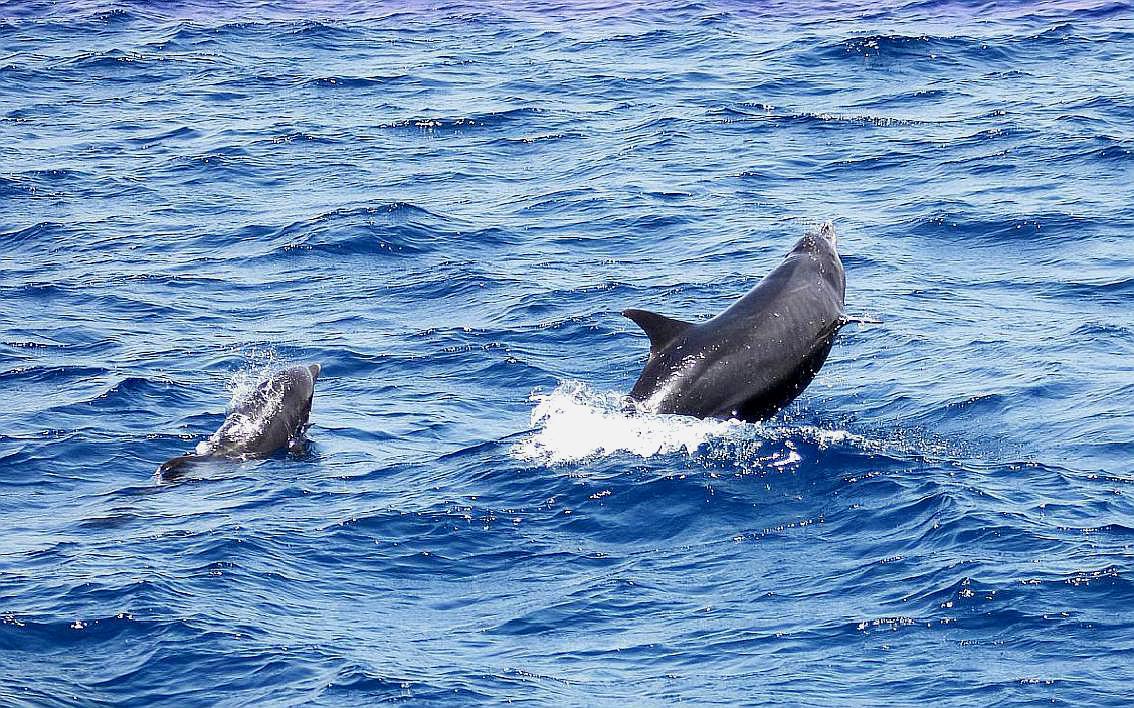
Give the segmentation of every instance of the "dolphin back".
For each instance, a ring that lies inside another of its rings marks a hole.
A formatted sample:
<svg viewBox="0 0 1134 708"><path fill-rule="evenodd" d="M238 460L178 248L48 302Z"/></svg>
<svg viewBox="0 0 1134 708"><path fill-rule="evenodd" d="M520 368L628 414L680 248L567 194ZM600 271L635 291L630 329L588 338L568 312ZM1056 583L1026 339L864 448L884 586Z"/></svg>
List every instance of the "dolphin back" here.
<svg viewBox="0 0 1134 708"><path fill-rule="evenodd" d="M321 372L319 363L291 367L276 372L259 383L249 395L234 405L220 427L196 454L187 454L172 458L158 468L158 474L166 480L183 474L186 466L208 459L242 460L269 456L281 448L294 448L302 440L309 421L315 383Z"/></svg>
<svg viewBox="0 0 1134 708"><path fill-rule="evenodd" d="M705 417L763 420L793 400L809 384L825 361L844 315L845 274L836 248L833 226L828 225L801 238L778 266L746 294L714 318L694 325L653 313L629 309L625 315L640 325L651 340L650 356L629 395L650 411Z"/></svg>
<svg viewBox="0 0 1134 708"><path fill-rule="evenodd" d="M223 448L227 457L264 457L289 444L291 440L302 434L308 422L314 391L314 385L320 369L314 366L294 366L277 372L261 383L249 397L234 409L215 437L217 446Z"/></svg>

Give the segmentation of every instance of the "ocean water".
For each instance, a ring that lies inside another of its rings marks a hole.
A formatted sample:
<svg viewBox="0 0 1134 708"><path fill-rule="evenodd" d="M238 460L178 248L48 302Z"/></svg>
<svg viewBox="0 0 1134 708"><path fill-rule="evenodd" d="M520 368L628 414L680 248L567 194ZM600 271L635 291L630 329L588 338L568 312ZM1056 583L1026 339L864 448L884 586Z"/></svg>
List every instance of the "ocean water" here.
<svg viewBox="0 0 1134 708"><path fill-rule="evenodd" d="M602 704L1125 705L1134 686L1134 9L1116 2L546 3L310 3L293 10L254 3L62 2L0 4L0 705ZM620 402L645 361L646 337L617 313L634 306L696 321L717 313L768 273L802 232L830 218L839 231L851 313L881 318L883 325L845 328L821 374L800 399L763 425L625 414ZM204 464L173 484L154 478L158 463L191 449L219 426L228 404L274 366L321 362L307 453L239 464Z"/></svg>

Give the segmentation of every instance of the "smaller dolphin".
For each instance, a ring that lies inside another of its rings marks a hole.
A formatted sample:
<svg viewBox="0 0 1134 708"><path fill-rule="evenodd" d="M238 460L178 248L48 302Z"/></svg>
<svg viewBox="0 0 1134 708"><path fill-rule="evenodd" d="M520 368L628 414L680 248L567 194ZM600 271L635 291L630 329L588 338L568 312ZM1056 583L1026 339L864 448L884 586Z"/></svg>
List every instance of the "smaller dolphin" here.
<svg viewBox="0 0 1134 708"><path fill-rule="evenodd" d="M309 421L315 383L321 371L319 363L306 366L295 366L277 372L259 383L254 391L234 406L219 429L206 441L199 443L195 453L172 458L157 469L162 478L177 476L184 465L211 459L244 460L268 456L286 446L291 452L301 448Z"/></svg>

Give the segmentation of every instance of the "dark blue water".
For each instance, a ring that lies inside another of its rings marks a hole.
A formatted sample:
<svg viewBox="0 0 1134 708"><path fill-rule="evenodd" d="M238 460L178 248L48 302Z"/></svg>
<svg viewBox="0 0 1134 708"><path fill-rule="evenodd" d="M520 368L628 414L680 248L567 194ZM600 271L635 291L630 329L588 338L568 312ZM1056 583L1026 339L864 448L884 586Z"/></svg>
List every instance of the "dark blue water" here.
<svg viewBox="0 0 1134 708"><path fill-rule="evenodd" d="M8 2L0 9L0 704L524 703L545 704L1124 704L1134 685L1134 10L1117 2L1063 3L732 4L592 5L319 4L292 11L255 5ZM643 364L648 342L618 311L638 306L693 320L716 314L770 271L802 232L834 219L848 279L847 311L882 318L884 326L846 328L818 379L793 406L763 425L624 415L619 402ZM154 468L214 432L231 400L273 366L322 362L307 454L239 464L202 465L176 484L158 483Z"/></svg>

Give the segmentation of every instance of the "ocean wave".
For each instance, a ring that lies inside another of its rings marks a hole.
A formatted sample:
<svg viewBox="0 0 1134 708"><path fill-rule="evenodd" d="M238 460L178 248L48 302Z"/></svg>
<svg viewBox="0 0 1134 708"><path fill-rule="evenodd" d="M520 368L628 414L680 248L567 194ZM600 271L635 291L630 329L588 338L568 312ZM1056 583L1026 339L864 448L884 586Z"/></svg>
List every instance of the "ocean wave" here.
<svg viewBox="0 0 1134 708"><path fill-rule="evenodd" d="M271 242L281 243L284 250L306 250L338 255L377 254L404 255L418 254L432 249L431 242L436 236L430 224L443 224L444 220L425 209L408 203L395 202L382 205L338 209L292 223L267 235Z"/></svg>
<svg viewBox="0 0 1134 708"><path fill-rule="evenodd" d="M1089 30L1073 22L1063 22L1027 34L986 32L964 35L884 33L870 34L831 41L809 51L827 61L846 61L847 57L859 61L887 63L918 60L939 62L960 66L968 65L995 66L1049 50L1056 45L1063 51L1070 50L1069 43L1089 43L1092 38Z"/></svg>
<svg viewBox="0 0 1134 708"><path fill-rule="evenodd" d="M366 703L374 701L568 704L662 702L887 703L1123 702L1130 603L1132 346L1128 164L1133 35L1118 5L1102 0L1031 3L933 3L726 6L698 0L632 6L552 2L377 6L352 0L302 8L222 3L93 5L89 0L29 0L0 11L0 137L7 158L0 172L0 351L7 404L0 412L0 510L5 522L0 608L0 703ZM838 221L850 313L881 313L885 325L843 330L827 364L797 402L761 424L642 413L624 399L646 355L646 337L617 313L633 305L695 320L722 310L756 283L811 223ZM155 466L205 440L272 367L313 360L323 364L305 454L202 466L178 484L161 484Z"/></svg>
<svg viewBox="0 0 1134 708"><path fill-rule="evenodd" d="M32 246L50 251L62 245L67 243L68 239L74 232L70 225L59 222L42 221L35 224L0 234L7 245L17 247Z"/></svg>
<svg viewBox="0 0 1134 708"><path fill-rule="evenodd" d="M774 110L754 111L743 108L730 107L713 111L712 115L719 116L722 123L744 123L767 124L771 126L828 126L834 128L872 126L881 128L911 126L930 124L938 121L898 118L881 116L828 113L790 113Z"/></svg>
<svg viewBox="0 0 1134 708"><path fill-rule="evenodd" d="M500 127L525 122L530 118L541 115L545 110L537 107L525 107L457 116L427 115L380 123L376 127L387 130L404 129L416 129L434 132L448 132L476 128Z"/></svg>
<svg viewBox="0 0 1134 708"><path fill-rule="evenodd" d="M997 219L978 219L959 215L939 213L920 221L912 227L913 232L920 235L962 240L970 240L992 244L1009 244L1015 242L1029 242L1042 243L1062 239L1068 232L1079 232L1084 222L1082 217L1073 213L1044 213L1040 212L1003 220Z"/></svg>
<svg viewBox="0 0 1134 708"><path fill-rule="evenodd" d="M407 74L390 74L388 75L358 76L350 76L340 75L315 77L304 80L305 84L319 87L336 88L358 88L379 87L401 82L414 81L413 77Z"/></svg>
<svg viewBox="0 0 1134 708"><path fill-rule="evenodd" d="M32 620L15 613L0 614L0 648L10 651L36 646L42 649L102 640L107 641L114 640L124 633L144 634L142 623L138 623L130 614L124 612L113 616L46 622Z"/></svg>
<svg viewBox="0 0 1134 708"><path fill-rule="evenodd" d="M147 146L153 144L177 140L191 141L201 136L200 131L194 129L184 125L173 127L160 129L158 132L143 136L127 138L127 142L137 145Z"/></svg>
<svg viewBox="0 0 1134 708"><path fill-rule="evenodd" d="M75 69L83 71L106 69L116 71L127 68L134 68L146 70L169 65L188 65L195 66L225 64L224 59L208 52L171 52L149 53L116 49L112 49L96 52L84 52L58 61L52 69ZM163 80L168 77L160 74L148 74L143 71L129 77L130 81L146 83Z"/></svg>
<svg viewBox="0 0 1134 708"><path fill-rule="evenodd" d="M76 380L88 380L93 377L101 377L108 373L108 370L100 367L86 366L27 366L7 370L0 373L0 380L9 385L35 383L51 383L56 386L63 380L71 379Z"/></svg>
<svg viewBox="0 0 1134 708"><path fill-rule="evenodd" d="M95 409L125 413L153 406L183 404L189 401L189 396L179 392L174 381L135 376L127 376L115 382L102 392L84 403Z"/></svg>

